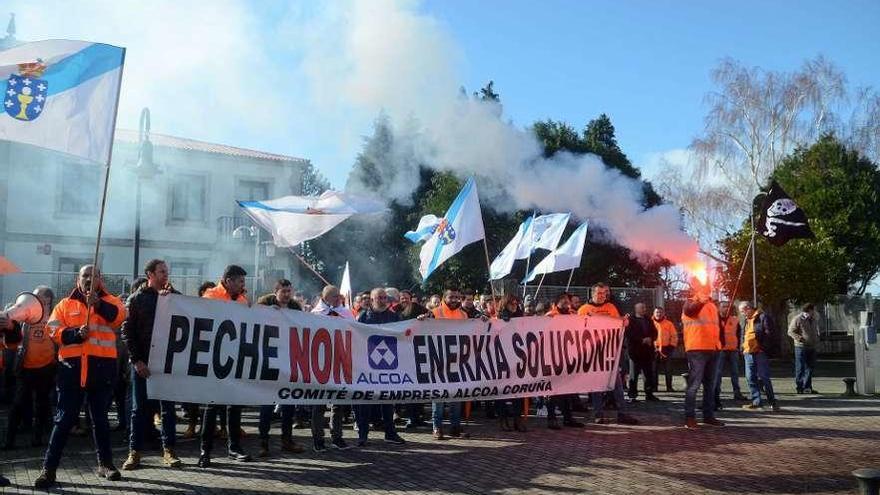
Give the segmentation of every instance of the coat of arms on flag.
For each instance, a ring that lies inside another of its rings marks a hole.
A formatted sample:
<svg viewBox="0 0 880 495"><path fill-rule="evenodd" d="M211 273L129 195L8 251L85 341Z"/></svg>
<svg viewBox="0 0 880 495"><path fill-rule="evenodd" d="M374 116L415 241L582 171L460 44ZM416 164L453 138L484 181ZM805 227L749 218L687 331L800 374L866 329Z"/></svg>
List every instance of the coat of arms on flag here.
<svg viewBox="0 0 880 495"><path fill-rule="evenodd" d="M7 80L4 102L4 107L7 114L15 119L23 121L32 121L41 115L45 104L48 88L48 82L40 78L48 67L38 58L36 62L19 64L19 74L11 74Z"/></svg>
<svg viewBox="0 0 880 495"><path fill-rule="evenodd" d="M439 239L441 243L445 245L449 244L455 240L456 236L455 231L452 226L447 219L443 218L434 230Z"/></svg>

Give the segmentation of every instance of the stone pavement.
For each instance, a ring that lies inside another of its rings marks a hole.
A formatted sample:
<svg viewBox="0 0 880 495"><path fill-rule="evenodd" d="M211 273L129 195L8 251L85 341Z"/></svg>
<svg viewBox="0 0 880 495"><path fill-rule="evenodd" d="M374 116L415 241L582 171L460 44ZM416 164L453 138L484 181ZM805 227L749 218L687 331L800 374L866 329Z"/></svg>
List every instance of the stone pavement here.
<svg viewBox="0 0 880 495"><path fill-rule="evenodd" d="M278 455L277 424L273 432L274 457L244 464L217 458L214 467L205 471L195 467L198 453L195 441L179 441L178 452L186 465L179 470L164 468L156 451L148 452L145 468L125 473L121 482L99 481L92 472L95 462L88 438L72 438L58 474L59 483L51 493L206 494L318 493L327 494L529 493L674 494L774 493L854 493L856 484L849 472L860 467L880 467L880 397L847 399L839 397L844 388L839 377L851 375L852 362L823 363L836 377L817 380L815 385L824 395L794 395L788 366L775 372L782 412L746 412L729 399L719 417L728 423L723 429L706 427L692 432L681 427L682 393L660 394L663 403L638 402L630 411L643 422L643 426L589 425L584 429L546 430L544 418L529 418L529 433L502 433L478 411L469 429L474 439L433 442L429 430L401 434L409 442L403 446L386 445L376 433L367 448L285 456ZM41 449L29 448L0 453L0 471L14 482L4 493L33 493L32 482L39 473ZM257 452L256 414L246 413L246 450ZM113 434L118 467L127 453L121 434ZM307 430L294 430L299 441L308 443ZM347 426L344 436L352 442L356 434ZM683 388L683 380L676 378L676 388ZM726 379L725 396L730 396Z"/></svg>

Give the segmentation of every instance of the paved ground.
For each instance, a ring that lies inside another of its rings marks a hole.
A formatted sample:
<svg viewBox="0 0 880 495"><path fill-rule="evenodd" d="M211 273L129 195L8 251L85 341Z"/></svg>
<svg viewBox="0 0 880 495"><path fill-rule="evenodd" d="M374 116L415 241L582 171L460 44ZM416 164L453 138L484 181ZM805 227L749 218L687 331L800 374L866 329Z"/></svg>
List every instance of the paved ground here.
<svg viewBox="0 0 880 495"><path fill-rule="evenodd" d="M822 368L835 377L816 380L816 388L825 394L816 396L795 396L790 378L775 380L783 409L780 413L742 411L731 401L725 401L729 407L719 415L729 426L689 431L680 426L682 394L660 394L664 401L658 404L638 403L631 412L645 423L641 426L591 425L579 430L548 431L542 419L530 418L530 433L500 433L494 424L479 417L470 425L474 439L434 442L429 431L402 434L409 442L404 446L385 445L378 434L368 447L345 452L309 453L243 464L219 459L209 471L196 468L197 450L194 441L181 441L178 450L186 467L174 470L161 467L159 456L150 455L141 471L123 473L122 482L100 482L92 473L95 458L86 439L77 437L70 442L53 493L206 494L314 493L329 494L360 493L535 493L682 494L689 493L853 493L856 487L850 472L859 467L880 466L880 398L842 399L840 376L851 375L851 362L824 362ZM28 493L39 470L41 450L29 448L0 453L0 471L14 481L5 493ZM257 449L255 414L247 414L245 447L254 453ZM121 434L115 434L116 457L120 465L126 453ZM307 441L305 429L294 431L303 442ZM348 428L344 435L352 440L356 434ZM6 409L2 409L0 422L5 423ZM787 367L774 374L785 377ZM678 377L676 387L684 386Z"/></svg>

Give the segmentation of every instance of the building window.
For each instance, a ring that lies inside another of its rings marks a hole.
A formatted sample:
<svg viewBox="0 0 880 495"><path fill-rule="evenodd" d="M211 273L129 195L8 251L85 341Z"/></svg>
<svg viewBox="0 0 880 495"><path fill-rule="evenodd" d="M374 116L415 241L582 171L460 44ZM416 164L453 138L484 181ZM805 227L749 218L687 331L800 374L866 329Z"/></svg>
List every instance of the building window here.
<svg viewBox="0 0 880 495"><path fill-rule="evenodd" d="M241 201L245 201L264 200L269 199L269 182L250 180L239 180L237 184L235 199ZM241 218L246 216L242 208L236 208L235 216Z"/></svg>
<svg viewBox="0 0 880 495"><path fill-rule="evenodd" d="M171 183L171 203L169 217L171 221L186 222L206 222L207 177L203 175L189 174L179 174L174 177Z"/></svg>
<svg viewBox="0 0 880 495"><path fill-rule="evenodd" d="M102 183L101 166L73 163L62 163L61 168L61 180L60 191L61 189L59 211L63 213L78 214L92 214L98 212L100 198L99 194Z"/></svg>

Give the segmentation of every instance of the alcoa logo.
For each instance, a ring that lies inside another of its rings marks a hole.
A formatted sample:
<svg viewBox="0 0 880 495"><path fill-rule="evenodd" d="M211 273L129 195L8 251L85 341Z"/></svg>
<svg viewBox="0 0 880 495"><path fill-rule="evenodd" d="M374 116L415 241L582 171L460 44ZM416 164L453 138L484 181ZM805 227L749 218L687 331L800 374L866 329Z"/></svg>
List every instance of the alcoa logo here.
<svg viewBox="0 0 880 495"><path fill-rule="evenodd" d="M368 338L368 348L369 364L372 369L383 370L390 370L397 369L398 365L397 340L395 336L379 336L375 335Z"/></svg>

